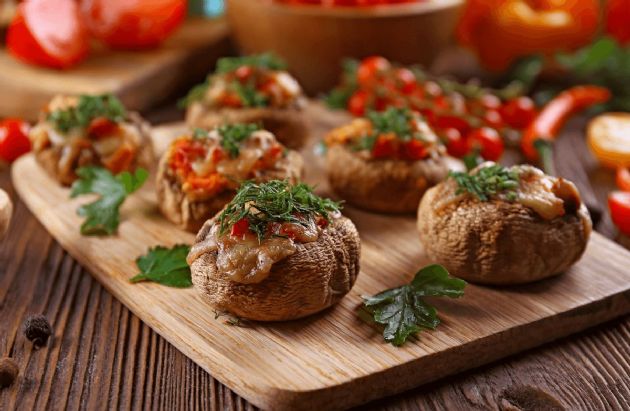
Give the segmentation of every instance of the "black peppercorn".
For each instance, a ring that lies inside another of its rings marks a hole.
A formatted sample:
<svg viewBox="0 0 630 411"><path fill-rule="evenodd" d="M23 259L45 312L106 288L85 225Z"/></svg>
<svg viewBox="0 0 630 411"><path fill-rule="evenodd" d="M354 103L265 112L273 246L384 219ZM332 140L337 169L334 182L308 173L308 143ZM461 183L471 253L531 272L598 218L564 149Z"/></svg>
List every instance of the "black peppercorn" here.
<svg viewBox="0 0 630 411"><path fill-rule="evenodd" d="M24 324L24 331L25 335L28 340L32 341L35 347L39 347L45 345L49 337L52 333L52 328L50 324L46 318L42 315L35 315L28 317Z"/></svg>
<svg viewBox="0 0 630 411"><path fill-rule="evenodd" d="M15 361L12 358L7 357L0 359L0 388L4 388L10 386L15 380L19 372L19 369Z"/></svg>

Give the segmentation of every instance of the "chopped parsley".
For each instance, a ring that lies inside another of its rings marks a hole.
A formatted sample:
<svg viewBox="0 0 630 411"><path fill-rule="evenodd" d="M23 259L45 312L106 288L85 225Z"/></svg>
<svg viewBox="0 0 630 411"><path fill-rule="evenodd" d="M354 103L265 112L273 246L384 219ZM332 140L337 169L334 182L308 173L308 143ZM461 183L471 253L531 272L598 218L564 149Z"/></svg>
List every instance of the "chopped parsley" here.
<svg viewBox="0 0 630 411"><path fill-rule="evenodd" d="M251 136L253 132L260 130L260 125L253 123L239 123L235 124L228 124L221 126L217 130L221 137L220 143L223 149L233 158L239 157L240 149L240 144Z"/></svg>
<svg viewBox="0 0 630 411"><path fill-rule="evenodd" d="M180 244L171 248L167 248L162 246L157 246L149 249L148 253L136 259L136 265L141 272L129 280L134 283L144 281L150 281L173 287L184 288L192 286L191 271L186 259L190 249L189 245Z"/></svg>
<svg viewBox="0 0 630 411"><path fill-rule="evenodd" d="M390 108L383 112L369 111L367 117L372 124L375 134L379 135L380 134L393 133L402 140L406 141L412 139L413 135L410 124L409 124L413 117L412 112L406 108Z"/></svg>
<svg viewBox="0 0 630 411"><path fill-rule="evenodd" d="M321 198L313 193L312 187L302 183L293 186L286 181L274 180L269 182L260 184L250 181L244 182L233 199L220 214L218 218L220 225L220 233L223 234L235 224L243 219L247 220L250 230L255 232L260 242L265 236L269 223L276 222L280 223L288 222L305 225L305 219L320 216L330 221L329 214L341 210L341 204L328 199Z"/></svg>
<svg viewBox="0 0 630 411"><path fill-rule="evenodd" d="M258 90L253 82L249 82L245 84L243 84L238 81L233 81L230 85L230 87L238 96L240 100L244 107L263 107L267 106L269 101L267 96L260 92Z"/></svg>
<svg viewBox="0 0 630 411"><path fill-rule="evenodd" d="M232 72L243 66L247 66L270 70L282 70L286 69L286 64L283 60L271 53L265 53L261 54L236 57L225 57L218 60L215 73L227 73Z"/></svg>
<svg viewBox="0 0 630 411"><path fill-rule="evenodd" d="M58 130L65 133L74 128L83 128L88 126L92 120L99 117L103 117L115 122L121 122L125 120L126 116L126 109L120 100L116 97L110 94L93 96L89 95L81 95L76 106L53 111L47 115L47 120L53 123L54 127Z"/></svg>
<svg viewBox="0 0 630 411"><path fill-rule="evenodd" d="M472 174L464 172L450 172L448 176L452 178L458 183L458 188L455 194L470 193L482 201L489 201L492 196L501 193L505 194L508 201L515 201L517 195L516 190L519 185L519 174L516 170L504 167L498 164L480 168L476 173Z"/></svg>
<svg viewBox="0 0 630 411"><path fill-rule="evenodd" d="M435 264L427 266L418 271L410 283L397 288L390 289L370 297L363 297L365 309L373 316L373 321L384 326L383 334L384 340L396 346L401 346L412 335L423 330L436 328L440 322L435 308L424 300L424 297L433 297L437 296L455 298L463 297L466 281L451 277L448 272L443 266Z"/></svg>

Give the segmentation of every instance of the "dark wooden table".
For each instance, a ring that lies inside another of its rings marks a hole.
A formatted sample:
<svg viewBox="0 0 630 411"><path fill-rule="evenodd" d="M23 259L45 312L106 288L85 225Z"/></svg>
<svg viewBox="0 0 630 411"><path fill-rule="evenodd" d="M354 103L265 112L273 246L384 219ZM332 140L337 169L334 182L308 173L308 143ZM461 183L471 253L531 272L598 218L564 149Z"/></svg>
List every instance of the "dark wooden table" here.
<svg viewBox="0 0 630 411"><path fill-rule="evenodd" d="M10 183L9 172L0 171L0 187L7 190L16 203L10 234L0 246L0 356L12 356L20 366L20 377L14 385L0 391L0 410L25 409L184 409L241 410L254 408L210 376L143 323L111 295L82 267L57 244L16 196ZM584 332L475 370L430 384L392 398L383 399L367 405L366 409L413 410L421 409L582 410L630 410L630 317L627 316ZM590 184L605 212L605 195L612 187L612 175L594 165L583 143L583 121L574 121L559 142L559 173L575 179L584 191ZM22 333L22 324L29 314L45 314L54 326L54 338L47 346L35 351ZM606 213L596 229L614 239L616 232ZM154 122L173 118L173 112L169 110L152 114ZM627 238L615 238L627 246Z"/></svg>

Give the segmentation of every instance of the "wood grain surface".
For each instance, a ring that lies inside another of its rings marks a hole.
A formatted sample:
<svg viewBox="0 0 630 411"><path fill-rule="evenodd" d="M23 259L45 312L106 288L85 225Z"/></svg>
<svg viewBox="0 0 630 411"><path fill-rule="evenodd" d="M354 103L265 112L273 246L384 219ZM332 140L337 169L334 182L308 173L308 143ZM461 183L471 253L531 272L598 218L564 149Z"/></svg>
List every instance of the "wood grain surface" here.
<svg viewBox="0 0 630 411"><path fill-rule="evenodd" d="M229 50L227 23L222 19L210 20L198 18L187 21L166 43L157 49L140 52L111 51L104 48L95 48L88 59L80 65L63 71L31 66L18 61L8 54L4 49L0 48L0 88L4 96L0 101L0 117L18 117L35 121L38 112L37 108L43 107L53 96L60 93L71 94L92 93L90 94L111 93L118 95L129 109L142 110L158 104L199 80L212 68L215 60Z"/></svg>
<svg viewBox="0 0 630 411"><path fill-rule="evenodd" d="M566 295L560 301L550 300L546 298L548 290L542 293L540 285L516 292L510 291L506 293L495 290L471 287L468 294L474 294L474 300L466 302L466 298L460 302L441 305L447 313L443 316L445 323L441 330L422 337L419 343L401 350L397 350L382 344L378 335L366 325L354 320L353 308L357 305L358 298L358 294L375 292L384 287L396 285L403 281L405 271L411 272L421 259L414 254L410 260L397 263L386 261L375 261L371 267L368 263L363 275L364 281L363 285L359 283L350 297L345 299L342 307L334 310L330 315L317 318L303 328L296 331L293 326L261 327L254 325L255 331L266 335L272 339L279 336L292 336L291 350L298 349L303 335L307 335L312 331L318 331L323 326L335 325L326 320L337 316L344 329L349 329L349 333L338 333L347 336L358 336L361 341L365 339L371 344L375 344L370 351L370 356L357 356L353 359L347 355L352 355L351 350L346 352L343 348L338 350L338 357L330 361L324 361L323 371L328 367L333 371L345 368L345 372L353 372L357 369L364 369L379 362L377 357L386 353L383 358L386 362L389 358L399 358L407 361L419 355L426 356L440 346L456 346L467 340L467 336L483 335L484 332L504 326L501 322L505 318L508 324L515 320L530 323L538 319L541 312L553 312L556 308L561 311L575 303L572 295ZM377 391L373 385L374 381L365 380L353 390L354 395L363 395L362 400L378 395L394 392L407 388L420 381L425 381L447 374L448 370L469 368L497 357L511 353L528 346L534 339L535 343L545 341L561 334L579 329L584 326L595 316L599 322L618 309L617 313L627 310L628 300L626 291L628 282L627 273L623 264L623 252L618 247L607 244L600 249L592 247L582 263L586 267L590 265L598 275L596 279L587 277L581 277L580 270L582 265L577 266L572 276L566 276L552 283L547 283L550 290L559 291L562 295L563 284L568 277L573 285L581 283L582 292L588 301L596 300L601 286L607 284L616 277L622 280L617 293L619 298L609 301L611 305L599 306L599 309L578 311L569 316L564 316L550 328L544 328L544 324L538 323L530 324L530 330L538 331L534 337L519 329L502 334L498 340L486 339L485 344L475 345L470 345L471 351L465 353L469 357L459 357L456 352L450 352L448 357L441 358L435 357L440 364L434 363L432 368L424 369L420 373L416 370L402 369L395 375L397 384L389 383L393 390ZM363 230L360 222L359 227L363 234L367 233L367 243L373 242L372 256L367 258L377 259L382 253L378 246L376 237L377 233L370 231L371 226L383 226L382 218L355 211L351 211L351 218L363 222ZM553 397L541 397L535 389L521 388L504 391L500 403L515 404L519 407L519 401L552 401ZM300 358L296 361L282 366L295 373L283 382L287 386L293 383L301 384L300 378L311 377L303 368L311 365L308 358ZM338 399L333 403L324 403L320 392L316 394L308 405L315 406L319 403L325 407L339 407L352 402L345 396ZM492 307L483 307L475 306L474 302L486 293L490 294L494 303ZM384 269L390 268L401 263L399 274L383 280L382 273ZM228 333L236 333L239 338L246 338L251 340L251 329L243 331L229 327ZM413 221L399 220L402 230L411 236ZM476 321L463 325L460 316L467 310ZM378 236L386 235L392 242L400 235L379 230ZM149 300L144 307L133 307L147 311L156 311ZM124 264L125 259L134 258L125 255L131 250L124 250L115 258L121 258ZM259 361L265 365L271 365L268 358L260 358L255 356L250 359ZM519 305L519 299L530 298L530 304ZM225 376L213 369L211 364L206 367L211 369L225 381ZM600 237L596 237L594 243L597 248L601 241ZM62 203L48 202L56 205L47 208L59 208ZM517 313L513 319L509 314L502 318L502 313ZM594 255L603 253L607 256L601 260ZM224 332L224 326L215 330L219 335ZM290 398L285 398L285 405L293 405ZM237 384L237 391L243 393L244 387ZM483 312L491 313L488 317L478 315ZM178 237L171 237L169 241L178 241ZM614 267L616 261L622 262L618 267ZM413 238L409 237L407 242L413 243ZM484 330L484 324L489 326L489 330ZM243 352L239 351L238 353L243 360ZM131 221L136 216L127 216ZM120 230L123 236L124 223ZM210 352L206 351L202 354L208 356ZM473 305L475 311L468 311ZM325 377L319 383L326 383ZM181 321L185 322L187 318L182 317ZM253 399L262 405L258 398ZM308 352L303 353L307 356L312 354ZM177 329L177 324L173 324L173 328ZM454 310L451 317L449 310ZM144 354L153 355L152 351ZM368 255L371 248L368 244ZM46 217L46 225L50 219ZM536 312L533 308L537 308L540 312ZM74 210L75 204L69 210ZM482 318L477 322L477 316ZM150 228L147 232L154 232ZM612 263L611 267L605 266ZM155 312L162 313L159 309ZM158 290L161 294L164 290ZM351 299L357 300L351 303ZM143 305L139 301L137 305ZM520 310L514 308L520 306ZM348 314L344 315L344 309ZM212 327L213 323L207 326Z"/></svg>

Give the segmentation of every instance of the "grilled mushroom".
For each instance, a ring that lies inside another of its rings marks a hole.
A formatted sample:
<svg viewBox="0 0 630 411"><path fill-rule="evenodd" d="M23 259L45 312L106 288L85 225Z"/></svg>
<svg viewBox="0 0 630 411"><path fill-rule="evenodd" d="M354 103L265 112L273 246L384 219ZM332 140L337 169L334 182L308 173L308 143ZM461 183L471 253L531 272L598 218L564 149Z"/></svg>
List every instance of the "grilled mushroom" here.
<svg viewBox="0 0 630 411"><path fill-rule="evenodd" d="M219 60L216 71L208 77L207 82L194 88L187 99L186 123L192 127L211 129L223 124L236 123L258 123L265 129L271 131L281 143L290 148L300 148L307 138L307 127L302 115L306 101L299 83L287 72L283 70L285 64L277 58L268 54L234 58L224 58Z"/></svg>
<svg viewBox="0 0 630 411"><path fill-rule="evenodd" d="M160 161L156 182L158 201L160 209L167 218L184 229L195 232L199 230L205 221L222 209L232 198L241 182L250 179L259 182L269 181L274 179L287 180L292 183L298 182L302 174L303 161L299 153L286 149L277 141L272 133L260 129L254 124L232 124L220 127L209 132L198 131L191 135L182 136L173 142Z"/></svg>
<svg viewBox="0 0 630 411"><path fill-rule="evenodd" d="M87 95L75 96L59 96L54 97L41 115L38 123L31 129L29 136L33 144L33 150L40 165L63 185L70 185L77 179L76 170L81 167L93 165L105 167L115 174L124 171L132 171L137 167L151 168L153 160L153 151L150 139L150 126L136 113L127 111L119 100L112 95L92 96Z"/></svg>
<svg viewBox="0 0 630 411"><path fill-rule="evenodd" d="M328 147L326 158L328 179L334 191L351 205L368 210L387 213L411 213L416 211L421 198L426 190L446 178L450 169L458 170L463 168L461 162L446 155L445 150L427 124L422 121L417 114L405 109L391 109L384 113L371 113L368 118L355 120L348 125L332 131L325 139Z"/></svg>
<svg viewBox="0 0 630 411"><path fill-rule="evenodd" d="M418 227L425 252L430 259L444 265L453 275L476 283L502 285L527 283L549 277L565 271L579 259L585 250L591 230L591 221L587 210L574 184L564 179L548 176L536 168L524 165L506 168L486 162L469 174L459 173L426 192L418 210Z"/></svg>
<svg viewBox="0 0 630 411"><path fill-rule="evenodd" d="M338 302L352 287L359 272L360 239L353 222L339 214L334 203L314 196L309 188L302 184L291 187L284 182L276 181L260 185L246 184L235 198L220 215L208 221L200 231L188 257L194 285L204 298L220 311L226 311L243 318L264 321L290 320L314 314ZM281 215L286 203L299 212Z"/></svg>

